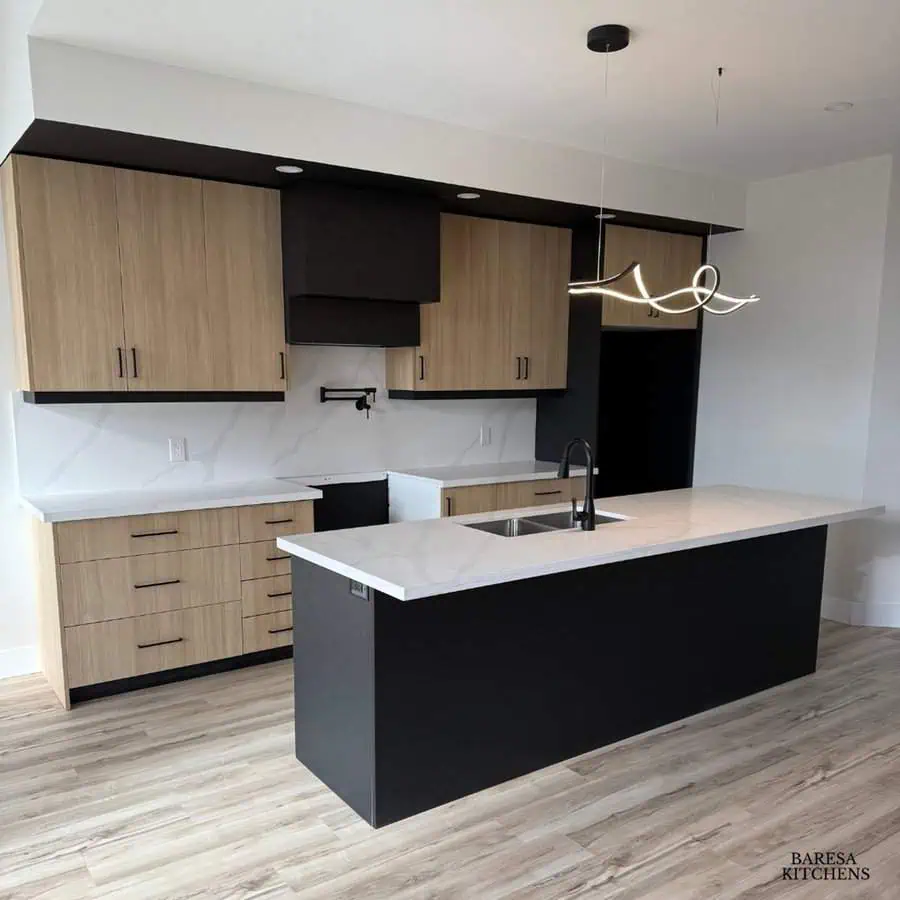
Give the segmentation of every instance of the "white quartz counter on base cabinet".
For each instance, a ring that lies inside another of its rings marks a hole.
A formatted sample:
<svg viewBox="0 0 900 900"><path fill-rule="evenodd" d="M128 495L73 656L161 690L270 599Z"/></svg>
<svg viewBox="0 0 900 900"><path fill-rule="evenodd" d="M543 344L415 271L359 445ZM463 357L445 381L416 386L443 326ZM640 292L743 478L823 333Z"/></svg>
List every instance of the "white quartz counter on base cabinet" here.
<svg viewBox="0 0 900 900"><path fill-rule="evenodd" d="M735 541L882 514L884 506L733 486L714 486L599 500L597 511L627 517L624 521L598 525L595 531L559 531L508 538L464 527L466 523L506 518L509 512L401 522L387 525L278 538L278 546L286 552L402 600L408 600L731 541ZM567 509L564 504L529 510L535 514Z"/></svg>

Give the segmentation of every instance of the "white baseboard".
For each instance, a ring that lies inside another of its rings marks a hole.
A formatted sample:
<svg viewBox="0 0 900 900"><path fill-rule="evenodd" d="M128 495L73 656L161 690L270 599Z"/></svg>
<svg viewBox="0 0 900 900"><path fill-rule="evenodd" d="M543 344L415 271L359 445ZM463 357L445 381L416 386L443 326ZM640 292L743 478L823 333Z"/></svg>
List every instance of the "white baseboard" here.
<svg viewBox="0 0 900 900"><path fill-rule="evenodd" d="M35 673L40 671L38 649L36 645L31 645L4 649L0 649L0 679L10 677Z"/></svg>
<svg viewBox="0 0 900 900"><path fill-rule="evenodd" d="M822 617L831 620L847 624L862 626L900 628L900 603L868 603L851 600L846 600L825 594L822 603Z"/></svg>

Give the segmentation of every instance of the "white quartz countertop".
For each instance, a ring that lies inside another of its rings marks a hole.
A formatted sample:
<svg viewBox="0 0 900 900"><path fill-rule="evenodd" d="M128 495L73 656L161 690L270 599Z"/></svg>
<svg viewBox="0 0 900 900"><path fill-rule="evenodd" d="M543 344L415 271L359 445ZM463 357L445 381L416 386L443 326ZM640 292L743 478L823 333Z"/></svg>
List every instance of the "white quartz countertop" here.
<svg viewBox="0 0 900 900"><path fill-rule="evenodd" d="M182 489L169 488L156 490L149 488L143 490L52 494L22 498L22 505L43 522L60 522L214 508L319 499L323 492L294 479L264 478L247 482L201 486Z"/></svg>
<svg viewBox="0 0 900 900"><path fill-rule="evenodd" d="M285 551L404 601L659 554L878 515L885 507L848 501L730 486L714 486L598 500L597 511L628 517L620 522L598 525L594 532L560 531L508 538L464 527L465 523L507 518L510 512L434 519L279 538L278 546ZM531 514L566 510L568 506L560 505L528 509Z"/></svg>
<svg viewBox="0 0 900 900"><path fill-rule="evenodd" d="M471 464L398 470L388 470L388 475L429 481L442 488L557 478L558 463L528 460L519 462ZM570 472L572 477L583 476L585 472L585 467L572 466Z"/></svg>

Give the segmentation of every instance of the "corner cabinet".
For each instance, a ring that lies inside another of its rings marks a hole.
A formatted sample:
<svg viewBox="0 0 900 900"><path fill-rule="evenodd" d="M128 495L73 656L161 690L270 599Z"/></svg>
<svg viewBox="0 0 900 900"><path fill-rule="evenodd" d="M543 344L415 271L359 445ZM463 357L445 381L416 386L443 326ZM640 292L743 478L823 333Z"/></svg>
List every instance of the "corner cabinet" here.
<svg viewBox="0 0 900 900"><path fill-rule="evenodd" d="M281 399L286 385L280 243L280 205L277 191L136 171L14 155L2 167L3 208L18 355L19 385L31 399L85 402L100 399L228 399L237 393L250 399Z"/></svg>
<svg viewBox="0 0 900 900"><path fill-rule="evenodd" d="M606 225L604 231L604 275L608 276L621 271L634 261L640 262L643 280L651 295L659 295L690 285L694 274L704 260L703 237L618 225ZM603 297L602 325L638 328L697 329L698 323L698 311L680 314L665 314L642 304L634 304L608 297ZM633 285L626 281L627 289L634 291Z"/></svg>
<svg viewBox="0 0 900 900"><path fill-rule="evenodd" d="M441 215L441 280L440 303L421 307L421 334L419 347L387 350L387 385L393 396L440 394L517 393L565 389L566 383L571 231L567 229L450 214Z"/></svg>

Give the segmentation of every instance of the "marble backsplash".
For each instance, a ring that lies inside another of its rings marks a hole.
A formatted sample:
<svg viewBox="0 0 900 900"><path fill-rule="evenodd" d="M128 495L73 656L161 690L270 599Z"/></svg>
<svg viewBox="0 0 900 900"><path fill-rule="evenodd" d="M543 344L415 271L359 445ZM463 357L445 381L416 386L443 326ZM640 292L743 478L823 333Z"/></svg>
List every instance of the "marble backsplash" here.
<svg viewBox="0 0 900 900"><path fill-rule="evenodd" d="M303 346L289 348L290 389L285 403L125 404L44 407L29 405L16 398L14 418L20 492L26 495L61 492L189 486L207 483L238 481L264 475L303 475L374 471L391 468L533 459L536 403L533 399L414 401L388 401L385 384L385 353L383 349ZM319 386L377 386L378 395L370 420L351 403L319 403ZM168 437L186 437L189 462L175 464L168 462ZM480 445L480 427L491 428L492 440L486 448Z"/></svg>

